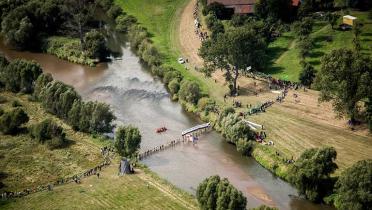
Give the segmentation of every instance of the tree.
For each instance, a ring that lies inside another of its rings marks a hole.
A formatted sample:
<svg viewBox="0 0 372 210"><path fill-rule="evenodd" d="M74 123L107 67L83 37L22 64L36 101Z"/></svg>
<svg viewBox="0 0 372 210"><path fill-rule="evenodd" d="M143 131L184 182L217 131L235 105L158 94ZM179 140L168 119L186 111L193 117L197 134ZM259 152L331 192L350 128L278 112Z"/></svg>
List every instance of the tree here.
<svg viewBox="0 0 372 210"><path fill-rule="evenodd" d="M359 40L360 35L362 32L362 27L361 23L356 23L354 27L353 28L353 32L354 36L353 40L354 48L358 53L361 49L360 38Z"/></svg>
<svg viewBox="0 0 372 210"><path fill-rule="evenodd" d="M255 8L255 10L257 15L262 18L270 18L278 20L279 19L283 21L287 21L287 22L293 19L293 13L292 0L260 0L256 3Z"/></svg>
<svg viewBox="0 0 372 210"><path fill-rule="evenodd" d="M39 123L32 126L30 130L30 134L32 138L36 139L38 141L42 144L46 143L52 149L61 147L65 145L67 141L65 137L66 135L64 132L62 127L61 127L52 120L50 119L46 119Z"/></svg>
<svg viewBox="0 0 372 210"><path fill-rule="evenodd" d="M336 13L329 12L326 14L326 18L330 25L331 25L332 29L334 29L334 27L337 23L340 16L340 15Z"/></svg>
<svg viewBox="0 0 372 210"><path fill-rule="evenodd" d="M303 66L303 68L299 76L299 79L302 85L307 86L310 88L311 84L312 84L315 77L316 71L312 65L308 63L304 63Z"/></svg>
<svg viewBox="0 0 372 210"><path fill-rule="evenodd" d="M246 209L247 200L243 195L241 191L239 191L233 186L229 182L226 178L222 179L217 175L208 178L202 181L199 185L197 189L196 196L199 203L201 207L201 209L206 210L224 209L229 210L240 210Z"/></svg>
<svg viewBox="0 0 372 210"><path fill-rule="evenodd" d="M339 178L336 184L336 191L335 206L340 210L371 210L372 208L372 171L372 160L363 160L359 161L343 172Z"/></svg>
<svg viewBox="0 0 372 210"><path fill-rule="evenodd" d="M252 141L251 141L244 139L239 139L236 144L237 150L239 152L243 155L246 156L250 156L253 150L254 146L254 142Z"/></svg>
<svg viewBox="0 0 372 210"><path fill-rule="evenodd" d="M67 0L65 3L69 13L69 17L66 26L71 30L78 34L81 43L82 49L83 51L84 49L84 34L86 29L85 28L87 23L89 19L91 19L96 9L97 5L97 1L85 0Z"/></svg>
<svg viewBox="0 0 372 210"><path fill-rule="evenodd" d="M96 30L93 30L85 34L84 38L84 42L83 46L84 50L90 58L97 58L101 60L104 60L109 55L109 51L107 47L106 46L106 42L105 38L102 33Z"/></svg>
<svg viewBox="0 0 372 210"><path fill-rule="evenodd" d="M298 44L297 45L299 49L299 54L301 59L304 60L307 55L309 55L310 52L314 45L313 41L310 37L306 36L307 37L303 37L298 40Z"/></svg>
<svg viewBox="0 0 372 210"><path fill-rule="evenodd" d="M24 110L20 108L15 108L8 112L5 112L0 118L0 131L5 134L16 134L18 130L21 125L28 122L29 120L29 118L26 112L24 112Z"/></svg>
<svg viewBox="0 0 372 210"><path fill-rule="evenodd" d="M3 77L0 79L5 86L7 90L9 90L13 92L17 92L21 91L24 93L30 93L33 91L34 83L35 81L42 72L40 65L33 61L29 61L20 59L16 59L9 64L4 70L2 74Z"/></svg>
<svg viewBox="0 0 372 210"><path fill-rule="evenodd" d="M43 88L45 88L49 83L53 81L53 78L51 74L49 73L45 73L47 74L40 74L35 83L33 95L37 98L39 99L40 97L40 93L42 92Z"/></svg>
<svg viewBox="0 0 372 210"><path fill-rule="evenodd" d="M180 89L178 94L180 99L190 103L195 104L197 103L200 97L200 90L199 86L196 82L187 80L183 80L181 83Z"/></svg>
<svg viewBox="0 0 372 210"><path fill-rule="evenodd" d="M251 210L278 210L278 209L274 207L270 207L263 205L260 206L256 208L250 209Z"/></svg>
<svg viewBox="0 0 372 210"><path fill-rule="evenodd" d="M295 22L293 26L294 30L294 31L299 38L301 39L310 35L312 31L314 23L314 20L310 17L306 17L299 21Z"/></svg>
<svg viewBox="0 0 372 210"><path fill-rule="evenodd" d="M337 154L336 150L332 147L326 147L318 149L309 149L304 151L299 158L290 169L289 173L289 177L290 182L294 184L298 190L300 194L304 195L309 200L318 202L327 195L333 192L332 191L333 181L330 176L338 167L335 161Z"/></svg>
<svg viewBox="0 0 372 210"><path fill-rule="evenodd" d="M199 54L204 60L206 66L214 69L219 68L224 69L226 72L227 80L232 82L232 88L231 93L233 94L237 93L237 80L241 72L246 70L247 67L252 66L252 68L258 70L262 68L265 62L264 60L267 44L259 34L250 27L239 27L228 31L222 34L218 34L216 39L214 39L203 42L201 49L199 50Z"/></svg>
<svg viewBox="0 0 372 210"><path fill-rule="evenodd" d="M220 125L222 129L222 133L226 140L234 144L237 144L240 139L243 139L245 141L253 140L254 138L254 134L248 125L241 120L240 119L237 115L230 113L221 119Z"/></svg>
<svg viewBox="0 0 372 210"><path fill-rule="evenodd" d="M124 157L136 157L138 151L140 147L141 139L141 135L138 129L130 125L128 126L121 126L116 130L115 137L115 146L119 154Z"/></svg>
<svg viewBox="0 0 372 210"><path fill-rule="evenodd" d="M321 92L320 97L320 101L333 101L333 107L340 117L346 115L353 121L355 121L358 111L357 103L363 99L370 97L372 92L371 82L372 74L372 62L371 58L362 56L357 53L347 49L340 49L331 51L331 52L323 57L320 71L317 75L316 83Z"/></svg>
<svg viewBox="0 0 372 210"><path fill-rule="evenodd" d="M178 79L176 77L175 79L171 79L173 80L168 84L168 88L170 92L172 95L177 94L180 88L180 83Z"/></svg>

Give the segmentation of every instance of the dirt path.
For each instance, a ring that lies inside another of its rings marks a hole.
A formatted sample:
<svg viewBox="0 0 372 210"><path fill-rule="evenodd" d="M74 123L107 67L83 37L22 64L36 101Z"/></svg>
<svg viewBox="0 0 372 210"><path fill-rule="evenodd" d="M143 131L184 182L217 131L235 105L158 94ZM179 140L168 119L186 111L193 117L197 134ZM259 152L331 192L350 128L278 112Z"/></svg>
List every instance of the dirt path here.
<svg viewBox="0 0 372 210"><path fill-rule="evenodd" d="M203 62L201 58L198 55L198 51L201 45L201 41L198 38L194 31L194 23L193 12L196 2L196 0L191 0L185 8L181 15L180 25L179 28L179 41L181 49L182 55L183 57L188 58L190 63L194 66L202 66Z"/></svg>

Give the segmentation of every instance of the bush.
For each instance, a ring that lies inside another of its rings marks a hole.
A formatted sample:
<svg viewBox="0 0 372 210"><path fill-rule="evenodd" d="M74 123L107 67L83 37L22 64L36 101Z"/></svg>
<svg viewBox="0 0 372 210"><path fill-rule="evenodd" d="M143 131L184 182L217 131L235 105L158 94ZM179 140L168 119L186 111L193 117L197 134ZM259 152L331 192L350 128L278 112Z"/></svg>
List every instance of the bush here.
<svg viewBox="0 0 372 210"><path fill-rule="evenodd" d="M198 101L200 97L200 89L197 83L192 81L184 80L183 80L181 84L180 89L178 94L180 99L185 101L189 103L196 104Z"/></svg>
<svg viewBox="0 0 372 210"><path fill-rule="evenodd" d="M16 108L8 112L5 112L0 118L0 131L5 134L15 134L18 132L19 128L22 124L26 123L29 121L29 117L28 116L24 111L24 110L20 108Z"/></svg>
<svg viewBox="0 0 372 210"><path fill-rule="evenodd" d="M108 11L107 12L107 16L112 19L116 19L119 15L124 14L122 8L120 6L116 5L112 5Z"/></svg>
<svg viewBox="0 0 372 210"><path fill-rule="evenodd" d="M210 111L211 112L215 112L217 110L217 106L215 101L213 99L206 97L202 97L204 98L199 99L198 104L198 109L201 111L205 112L205 115L208 115Z"/></svg>
<svg viewBox="0 0 372 210"><path fill-rule="evenodd" d="M253 153L254 145L254 141L248 140L248 141L244 139L239 139L236 145L237 147L237 151L241 153L243 155L247 156L251 156L252 151Z"/></svg>
<svg viewBox="0 0 372 210"><path fill-rule="evenodd" d="M22 107L22 105L20 101L15 99L15 100L12 101L11 106L15 108L16 107Z"/></svg>
<svg viewBox="0 0 372 210"><path fill-rule="evenodd" d="M160 54L156 48L146 39L144 39L140 45L137 53L140 57L142 60L146 62L148 66L159 66L161 63L160 58Z"/></svg>
<svg viewBox="0 0 372 210"><path fill-rule="evenodd" d="M173 95L177 94L180 88L180 84L179 79L176 78L172 80L168 85L169 92Z"/></svg>
<svg viewBox="0 0 372 210"><path fill-rule="evenodd" d="M103 60L109 55L109 51L106 45L106 41L104 35L100 32L96 30L93 30L85 34L84 39L84 43L83 47L85 52L89 58Z"/></svg>
<svg viewBox="0 0 372 210"><path fill-rule="evenodd" d="M137 23L137 19L134 16L130 15L119 15L115 20L116 26L115 28L117 31L126 33L133 24Z"/></svg>
<svg viewBox="0 0 372 210"><path fill-rule="evenodd" d="M0 116L1 116L5 113L3 109L0 107Z"/></svg>
<svg viewBox="0 0 372 210"><path fill-rule="evenodd" d="M10 91L15 92L31 93L33 91L34 83L37 78L42 72L40 65L33 61L29 61L21 59L16 59L9 64L5 69L2 74L1 83L5 84L5 88Z"/></svg>
<svg viewBox="0 0 372 210"><path fill-rule="evenodd" d="M246 141L255 139L254 138L254 133L249 127L246 123L242 122L238 116L234 114L230 114L228 115L222 119L221 123L222 133L228 142L235 144L241 139L245 140Z"/></svg>
<svg viewBox="0 0 372 210"><path fill-rule="evenodd" d="M53 78L51 74L50 73L44 74L44 73L40 75L39 76L36 81L35 84L33 95L37 98L41 97L40 96L41 91L51 82L53 81Z"/></svg>
<svg viewBox="0 0 372 210"><path fill-rule="evenodd" d="M168 85L171 80L176 79L180 81L182 80L182 75L176 70L172 68L168 68L168 70L167 68L164 74L163 80L162 80L165 85Z"/></svg>
<svg viewBox="0 0 372 210"><path fill-rule="evenodd" d="M231 210L246 210L247 199L243 195L241 191L239 191L232 185L229 182L226 178L222 179L217 175L208 178L202 181L199 185L197 189L196 196L202 210L214 210L218 209Z"/></svg>
<svg viewBox="0 0 372 210"><path fill-rule="evenodd" d="M5 96L1 96L0 94L0 104L5 103L8 101L6 97Z"/></svg>
<svg viewBox="0 0 372 210"><path fill-rule="evenodd" d="M131 46L132 50L137 51L139 47L143 40L147 39L148 35L148 32L142 27L138 25L133 25L129 28L128 33L128 39L130 43L130 48Z"/></svg>
<svg viewBox="0 0 372 210"><path fill-rule="evenodd" d="M47 144L49 148L53 149L63 147L67 142L65 137L66 135L63 130L63 128L58 125L50 119L46 119L38 124L32 126L30 130L30 134L32 138L36 139L39 143L43 144Z"/></svg>

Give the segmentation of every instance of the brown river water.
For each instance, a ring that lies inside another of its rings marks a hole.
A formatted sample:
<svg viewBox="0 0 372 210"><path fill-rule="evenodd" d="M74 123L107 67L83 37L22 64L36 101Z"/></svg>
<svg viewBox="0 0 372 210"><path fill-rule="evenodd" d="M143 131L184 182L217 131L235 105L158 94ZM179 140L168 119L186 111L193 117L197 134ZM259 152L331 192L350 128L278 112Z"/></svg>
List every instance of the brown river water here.
<svg viewBox="0 0 372 210"><path fill-rule="evenodd" d="M93 68L71 63L61 60L54 56L45 54L28 52L21 52L10 49L1 42L0 51L9 59L23 58L36 61L41 64L45 72L51 73L55 79L62 81L75 87L85 100L94 100L106 102L111 105L117 117L117 124L133 124L140 129L142 136L141 150L149 149L180 137L181 131L200 123L195 117L184 112L179 104L171 101L169 95L161 81L153 77L139 61L138 57L133 54L120 38L114 34L109 41L111 49L119 53L111 62L99 64L97 67ZM188 144L179 145L174 148L160 152L143 161L149 168L179 188L194 194L199 183L209 176L217 174L223 177L227 177L233 185L242 191L247 198L249 208L264 204L277 207L286 210L334 210L331 207L313 204L298 197L295 189L287 183L276 177L260 165L253 158L242 157L233 146L225 142L221 135L213 131L202 136L196 145ZM165 125L169 130L162 134L156 134L155 129Z"/></svg>

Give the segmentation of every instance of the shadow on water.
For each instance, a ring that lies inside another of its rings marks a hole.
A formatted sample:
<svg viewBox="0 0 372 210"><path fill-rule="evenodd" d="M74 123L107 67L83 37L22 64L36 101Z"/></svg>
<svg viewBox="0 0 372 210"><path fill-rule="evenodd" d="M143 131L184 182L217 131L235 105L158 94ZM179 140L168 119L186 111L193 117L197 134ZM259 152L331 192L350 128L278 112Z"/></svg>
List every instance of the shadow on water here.
<svg viewBox="0 0 372 210"><path fill-rule="evenodd" d="M40 63L45 72L51 73L55 79L60 80L75 87L85 100L96 100L105 102L111 105L117 117L117 124L133 124L140 129L142 137L141 150L146 150L180 137L181 131L200 123L196 117L184 111L178 103L171 101L164 85L147 70L125 44L125 39L112 32L113 36L109 40L112 51L117 52L110 63L100 64L95 68L91 68L66 62L50 55L26 52L18 52L10 49L0 43L0 52L4 53L8 59L22 58L34 60ZM143 161L149 168L179 187L194 194L198 184L208 176L218 174L222 177L226 177L247 196L249 208L264 204L278 207L282 209L306 210L333 209L329 207L325 208L319 205L314 205L304 200L295 200L288 195L297 195L296 190L287 183L274 176L251 158L242 157L236 150L234 146L226 143L222 137L214 131L202 136L197 145L186 144L158 153ZM169 130L162 134L156 134L155 130L165 125Z"/></svg>

